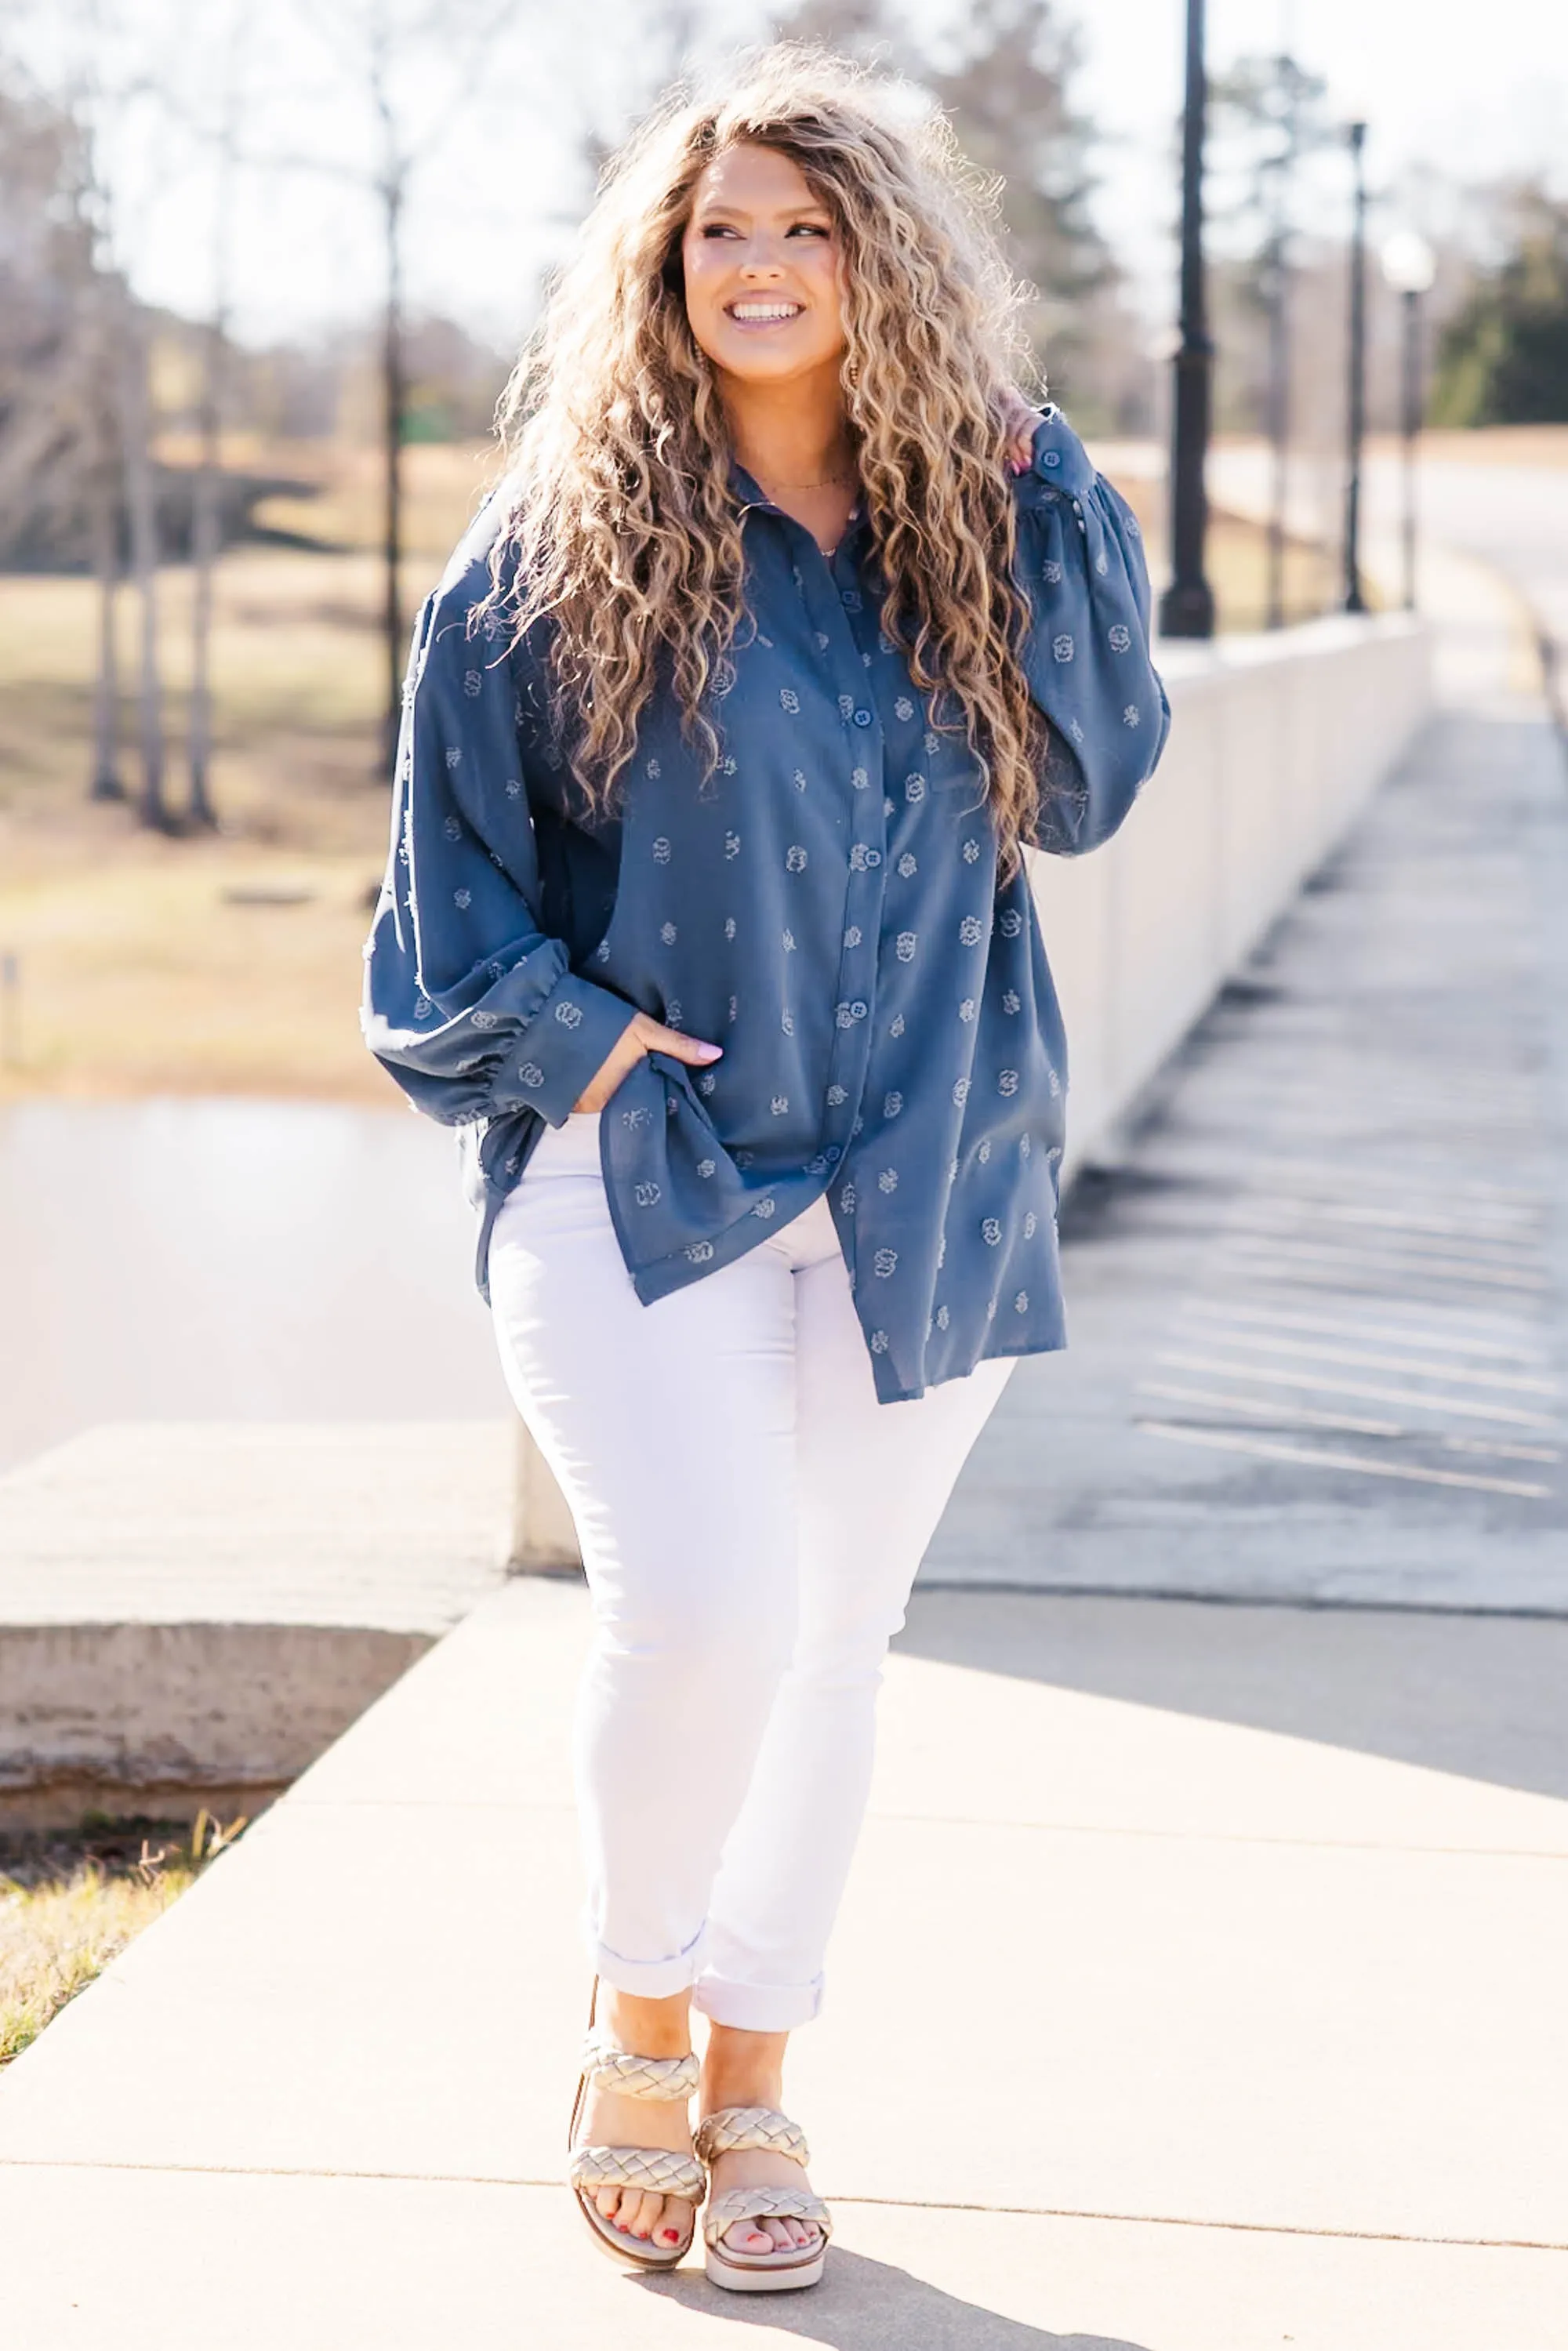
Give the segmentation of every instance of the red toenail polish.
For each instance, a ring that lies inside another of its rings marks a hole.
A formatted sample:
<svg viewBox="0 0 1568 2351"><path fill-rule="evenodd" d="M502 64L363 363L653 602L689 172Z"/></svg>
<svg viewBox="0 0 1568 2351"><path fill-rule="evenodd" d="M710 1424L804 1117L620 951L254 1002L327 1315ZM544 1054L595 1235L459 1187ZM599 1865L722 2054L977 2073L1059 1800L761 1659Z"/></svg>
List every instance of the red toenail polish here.
<svg viewBox="0 0 1568 2351"><path fill-rule="evenodd" d="M678 2231L673 2228L667 2228L662 2231L663 2239L668 2242L674 2242L678 2241Z"/></svg>

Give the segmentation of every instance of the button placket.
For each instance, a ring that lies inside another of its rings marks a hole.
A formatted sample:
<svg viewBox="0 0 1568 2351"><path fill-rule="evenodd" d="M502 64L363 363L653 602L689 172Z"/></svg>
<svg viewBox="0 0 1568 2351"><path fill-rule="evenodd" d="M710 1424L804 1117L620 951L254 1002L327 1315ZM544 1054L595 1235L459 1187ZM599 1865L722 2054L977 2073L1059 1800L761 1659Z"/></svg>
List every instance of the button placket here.
<svg viewBox="0 0 1568 2351"><path fill-rule="evenodd" d="M832 566L806 570L808 611L819 636L829 640L822 662L828 685L836 693L842 733L849 826L842 940L835 996L833 1040L829 1058L823 1132L838 1163L850 1142L865 1088L876 996L877 956L886 872L885 743L876 710L867 699L867 677L851 611L864 611L864 591L855 572L841 590L837 578L842 551Z"/></svg>

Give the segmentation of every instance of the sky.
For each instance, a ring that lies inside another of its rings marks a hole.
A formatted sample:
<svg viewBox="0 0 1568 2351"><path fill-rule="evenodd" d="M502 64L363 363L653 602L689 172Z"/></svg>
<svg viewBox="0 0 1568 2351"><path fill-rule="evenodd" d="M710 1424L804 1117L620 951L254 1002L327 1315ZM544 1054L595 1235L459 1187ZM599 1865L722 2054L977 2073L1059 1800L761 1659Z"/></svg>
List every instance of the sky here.
<svg viewBox="0 0 1568 2351"><path fill-rule="evenodd" d="M116 246L141 293L193 316L206 311L214 280L212 140L233 26L239 26L239 141L250 160L235 176L229 243L235 328L248 341L311 335L371 312L382 283L373 198L366 183L376 150L353 27L374 0L0 0L6 34L47 77L99 95ZM594 0L593 10L519 6L516 27L465 55L462 35L423 47L394 93L401 111L431 147L414 179L407 235L409 297L505 343L517 336L588 192L573 156L585 122L612 128L659 66L650 49L646 0ZM1301 65L1325 75L1335 110L1369 120L1369 172L1388 229L1409 216L1411 168L1424 163L1469 180L1538 169L1568 193L1568 5L1555 0L1209 0L1209 59L1217 72L1238 55L1291 46ZM1081 30L1084 62L1077 98L1103 131L1095 210L1155 331L1173 308L1171 137L1181 90L1183 0L1059 0ZM1344 183L1321 166L1312 205L1330 225ZM483 25L486 0L466 0L452 13L458 27ZM430 0L383 0L409 15ZM111 105L103 93L131 88L131 100Z"/></svg>
<svg viewBox="0 0 1568 2351"><path fill-rule="evenodd" d="M1207 0L1209 67L1217 73L1238 56L1289 49L1301 66L1327 79L1329 102L1344 120L1366 120L1368 184L1390 193L1373 225L1442 228L1441 217L1410 218L1438 202L1434 192L1416 197L1408 183L1423 165L1468 182L1538 170L1568 193L1568 5L1557 0ZM1185 17L1179 0L1081 0L1078 14L1086 54L1080 94L1089 111L1113 137L1100 157L1099 217L1155 314L1171 309L1169 127L1180 99ZM1331 209L1345 181L1322 172L1314 195Z"/></svg>

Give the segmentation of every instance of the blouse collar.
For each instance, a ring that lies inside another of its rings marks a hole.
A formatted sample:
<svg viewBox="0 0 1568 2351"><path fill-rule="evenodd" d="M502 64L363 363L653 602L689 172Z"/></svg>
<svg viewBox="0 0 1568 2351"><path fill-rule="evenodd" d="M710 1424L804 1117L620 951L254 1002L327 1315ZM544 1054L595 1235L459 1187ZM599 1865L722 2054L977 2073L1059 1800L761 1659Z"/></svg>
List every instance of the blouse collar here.
<svg viewBox="0 0 1568 2351"><path fill-rule="evenodd" d="M729 470L729 485L738 502L742 515L753 511L764 512L804 528L767 496L754 476L737 461L731 459ZM863 492L857 496L838 542L837 551L841 551L868 520Z"/></svg>

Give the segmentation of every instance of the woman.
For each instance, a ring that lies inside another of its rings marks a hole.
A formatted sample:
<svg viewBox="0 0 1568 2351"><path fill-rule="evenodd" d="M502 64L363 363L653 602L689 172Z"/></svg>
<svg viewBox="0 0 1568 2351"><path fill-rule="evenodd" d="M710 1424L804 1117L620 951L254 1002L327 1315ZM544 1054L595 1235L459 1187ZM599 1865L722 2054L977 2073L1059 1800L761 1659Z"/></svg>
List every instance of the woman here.
<svg viewBox="0 0 1568 2351"><path fill-rule="evenodd" d="M682 2259L704 2191L709 2276L746 2291L806 2286L821 2275L830 2216L805 2183L805 2141L779 2109L787 2035L817 2011L823 1955L867 1797L879 1667L928 1539L1016 1356L1063 1344L1055 1230L1064 1044L1019 850L1086 851L1115 830L1161 751L1168 712L1147 653L1148 589L1133 518L1061 418L1014 392L1013 293L941 122L901 129L874 82L821 55L784 46L657 115L612 170L510 398L514 464L421 616L410 676L392 860L368 956L367 1040L421 1109L464 1130L483 1219L480 1259L510 1390L574 1509L597 1627L580 1705L577 1758L598 2008L572 2126L571 2181L601 2241L649 2268ZM709 2027L700 2070L688 2034L694 2004Z"/></svg>

